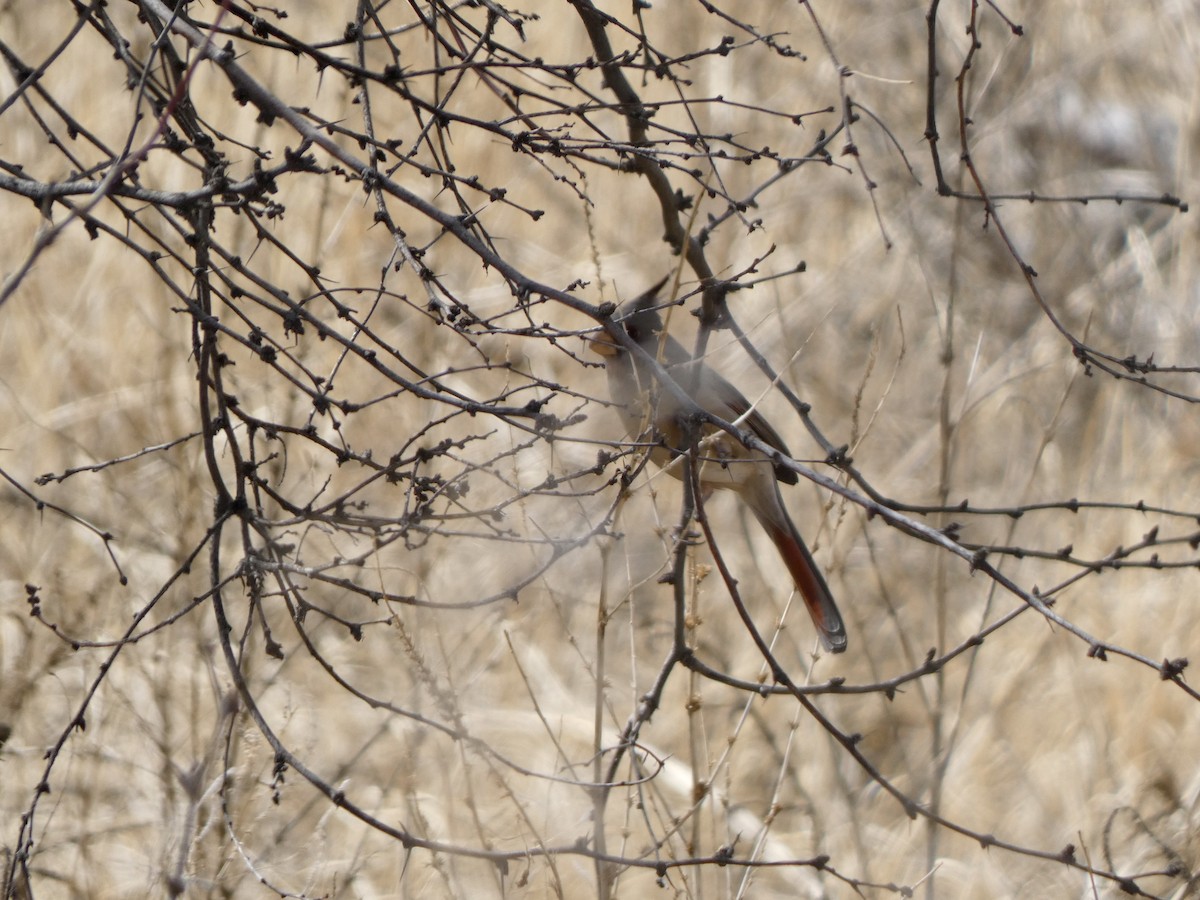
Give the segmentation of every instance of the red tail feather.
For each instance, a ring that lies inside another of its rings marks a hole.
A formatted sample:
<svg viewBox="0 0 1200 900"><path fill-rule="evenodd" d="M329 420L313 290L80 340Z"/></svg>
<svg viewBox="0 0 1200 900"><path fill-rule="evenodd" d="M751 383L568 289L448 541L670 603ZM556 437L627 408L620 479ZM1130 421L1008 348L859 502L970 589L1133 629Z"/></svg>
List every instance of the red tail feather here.
<svg viewBox="0 0 1200 900"><path fill-rule="evenodd" d="M774 510L760 510L757 505L752 506L757 518L777 547L804 601L824 647L828 652L841 653L847 649L847 632L842 618L830 591L813 557L783 508L781 500L776 493L775 500L779 507Z"/></svg>

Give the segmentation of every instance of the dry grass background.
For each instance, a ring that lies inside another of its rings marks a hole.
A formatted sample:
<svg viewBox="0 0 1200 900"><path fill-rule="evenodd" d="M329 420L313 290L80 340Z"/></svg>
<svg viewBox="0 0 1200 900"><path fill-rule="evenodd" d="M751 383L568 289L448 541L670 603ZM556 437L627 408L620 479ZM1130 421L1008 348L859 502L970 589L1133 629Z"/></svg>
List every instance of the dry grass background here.
<svg viewBox="0 0 1200 900"><path fill-rule="evenodd" d="M597 896L596 869L586 856L563 853L507 863L404 847L336 807L291 769L275 779L273 750L237 702L209 601L192 604L210 588L204 559L168 583L213 521L214 492L198 440L38 487L35 477L128 455L199 429L189 317L150 269L111 239L90 240L79 224L62 233L0 310L0 469L33 494L110 533L126 586L96 535L8 485L0 494L0 721L12 731L0 750L0 842L11 855L54 743L68 733L36 812L29 868L32 896L267 896L272 890L326 897ZM1102 558L1159 526L1161 537L1192 536L1199 513L1196 406L1129 382L1085 373L1035 302L978 204L936 197L924 133L925 4L814 3L854 98L881 117L916 168L916 183L882 129L862 119L854 132L880 213L853 168L807 165L761 198L758 232L732 222L714 232L707 257L728 276L773 247L768 274L805 259L808 270L735 295L738 319L878 491L906 502L1008 507L1077 499L1177 509L1178 516L1119 509L929 518L962 523L963 540ZM641 476L607 537L593 536L540 574L552 541L580 540L603 522L617 494L608 470L506 508L496 520L515 540L486 539L468 518L411 546L278 518L272 533L310 566L363 557L336 575L433 604L464 604L536 575L516 600L458 609L379 603L310 579L306 599L364 627L360 638L313 610L301 627L330 668L318 663L276 593L261 604L284 658L269 656L236 578L226 593L247 683L281 741L316 774L380 820L446 846L513 852L591 841L597 717L608 752L671 647L671 589L656 580L670 561L681 490L670 478ZM1073 843L1077 859L1137 879L1148 894L1193 897L1200 872L1200 706L1184 692L1132 661L1089 659L1085 644L1028 610L943 669L895 693L821 694L814 701L906 795L967 828L1052 855ZM753 697L678 669L640 739L665 763L653 779L612 792L604 828L610 853L667 860L718 853L782 861L823 857L866 896L892 896L905 885L938 897L1116 896L1121 888L1050 860L994 848L909 816L790 697ZM1191 2L1001 3L1026 34L1015 38L986 7L981 54L972 75L973 157L993 192L1197 194L1199 24ZM757 621L798 680L872 683L916 669L929 648L951 648L1021 603L958 559L868 517L856 504L801 482L787 497L849 618L851 652L812 659L813 634L773 553L725 497L710 501L721 540ZM1000 214L1059 317L1092 347L1187 366L1198 358L1196 232L1192 217L1155 203L1008 203ZM453 420L429 438L488 435L431 465L470 477L469 504L484 510L557 475L586 470L618 426L581 344L485 334L474 345L422 313L423 289L411 272L392 272L372 326L428 372L507 360L513 370L461 371L444 381L481 396L529 374L571 388L548 408L588 416L551 443L496 422ZM675 266L644 180L591 169L583 186L595 207L495 137L452 127L454 164L546 215L537 221L497 203L485 215L501 255L535 279L561 287L583 278L585 300L627 298ZM339 395L372 404L333 430L305 395L231 341L229 378L241 408L270 421L304 425L385 461L444 408L401 391L354 357L337 370ZM1142 568L1086 576L1057 596L1057 611L1094 635L1154 659L1192 656L1200 636L1196 570ZM289 180L273 232L365 310L394 246L361 186L330 176ZM836 105L838 76L803 5L727 5L808 54L807 63L755 49L695 61L689 93L796 112ZM853 896L847 882L802 865L625 870L616 897ZM47 90L114 146L130 126L133 102L105 45L85 31L45 73ZM690 636L703 660L743 680L766 676L703 546L692 557ZM359 128L350 90L287 54L244 45L240 62L293 103ZM365 471L295 439L264 469L283 496L329 498L363 481ZM707 104L705 128L798 156L839 116L814 116L801 127L742 106ZM297 138L234 104L217 68L200 66L192 92L215 128L281 155ZM481 319L513 307L505 284L446 236L425 260ZM669 53L710 46L731 27L696 5L659 3L641 13L648 35ZM0 39L30 64L46 58L75 17L17 0L0 10ZM942 148L949 178L966 189L953 138L952 81L966 49L966 3L941 4ZM18 102L0 116L2 158L47 182L70 171ZM592 52L570 4L544 4L520 48L548 60L584 59ZM270 282L301 297L311 290L295 266L228 214L216 234ZM0 269L7 278L30 253L44 219L29 201L4 193ZM318 374L339 365L335 342L290 334L257 310L258 323ZM1059 560L991 557L1020 586L1048 588L1079 571ZM350 10L291 9L281 26L311 40L337 37ZM800 461L824 456L779 398L763 398ZM713 355L754 397L768 385L721 332ZM163 153L143 166L143 185L193 188L197 176ZM169 623L108 660L112 642L164 587L148 622ZM376 481L357 492L374 516L398 516L405 488ZM410 110L379 96L379 132L414 139ZM363 692L456 729L461 739L351 696L331 673ZM759 170L730 164L720 170L735 197L760 180ZM393 210L414 247L434 239L435 225ZM568 329L591 324L579 314L549 303L533 314ZM475 83L459 109L498 116L496 100ZM431 58L424 37L397 37L417 70ZM441 202L437 184L400 171L405 186ZM114 3L110 14L133 35L135 8ZM58 633L28 615L27 584ZM225 577L239 564L238 535L227 535ZM1157 382L1196 397L1194 374ZM1159 551L1164 559L1196 560L1184 541ZM79 728L69 727L103 670ZM102 205L95 213L120 230L124 221ZM657 121L688 126L678 107ZM598 635L599 603L613 615ZM651 78L646 96L671 95Z"/></svg>

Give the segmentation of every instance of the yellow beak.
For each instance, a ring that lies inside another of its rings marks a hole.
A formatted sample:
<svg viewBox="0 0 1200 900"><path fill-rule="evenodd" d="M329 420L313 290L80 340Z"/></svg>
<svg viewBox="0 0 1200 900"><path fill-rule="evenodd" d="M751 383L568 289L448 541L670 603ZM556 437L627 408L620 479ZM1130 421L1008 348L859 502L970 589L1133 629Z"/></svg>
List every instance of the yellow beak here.
<svg viewBox="0 0 1200 900"><path fill-rule="evenodd" d="M593 335L584 339L590 343L591 349L596 354L609 358L617 356L623 349L613 338L607 331L600 331Z"/></svg>

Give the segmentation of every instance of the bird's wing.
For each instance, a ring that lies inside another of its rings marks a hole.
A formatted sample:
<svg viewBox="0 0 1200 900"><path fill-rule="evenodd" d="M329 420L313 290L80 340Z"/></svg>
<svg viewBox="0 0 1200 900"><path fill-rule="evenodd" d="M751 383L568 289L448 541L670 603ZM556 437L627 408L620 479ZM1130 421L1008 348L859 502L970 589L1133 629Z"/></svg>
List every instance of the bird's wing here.
<svg viewBox="0 0 1200 900"><path fill-rule="evenodd" d="M728 408L732 414L728 417L731 422L745 415L744 424L755 436L784 455L790 457L791 453L782 437L757 409L752 409L750 403L740 391L724 378L708 369L705 389L714 393L722 405ZM798 477L795 472L784 467L775 466L775 473L778 480L788 484L797 484Z"/></svg>

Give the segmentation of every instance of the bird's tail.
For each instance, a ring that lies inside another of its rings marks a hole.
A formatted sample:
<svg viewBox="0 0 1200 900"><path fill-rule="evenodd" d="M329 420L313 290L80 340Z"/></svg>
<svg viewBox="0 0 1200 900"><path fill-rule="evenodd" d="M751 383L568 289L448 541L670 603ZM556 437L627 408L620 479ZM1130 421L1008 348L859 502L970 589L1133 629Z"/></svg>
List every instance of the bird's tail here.
<svg viewBox="0 0 1200 900"><path fill-rule="evenodd" d="M777 488L771 484L772 497L755 498L760 502L751 503L751 507L758 521L770 536L780 553L803 599L825 649L832 653L843 653L847 647L847 634L844 622L831 593L814 559L785 509Z"/></svg>

